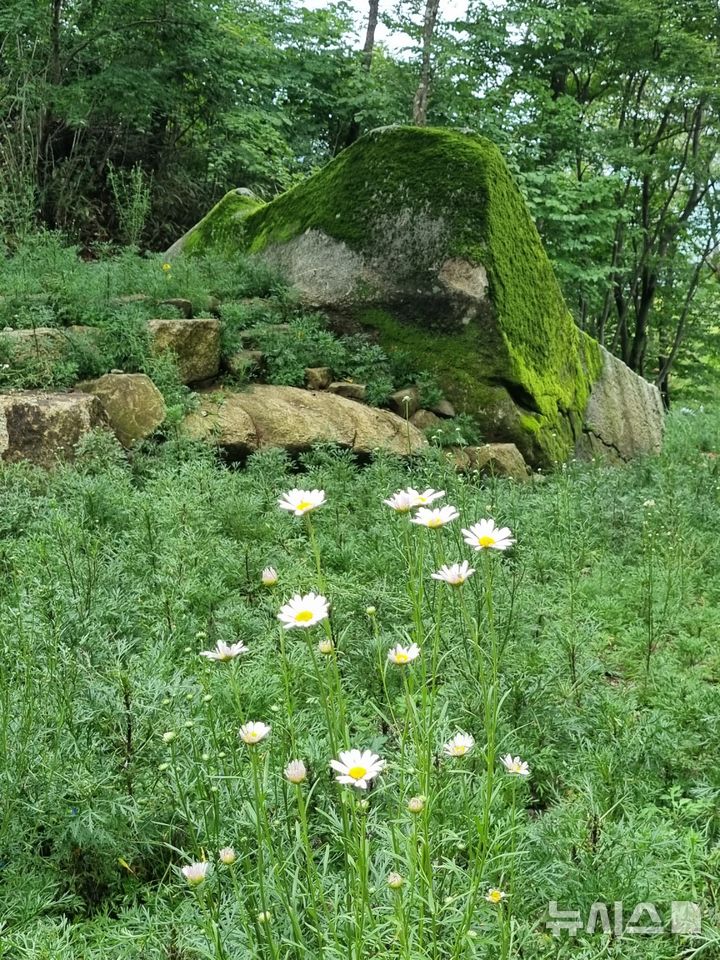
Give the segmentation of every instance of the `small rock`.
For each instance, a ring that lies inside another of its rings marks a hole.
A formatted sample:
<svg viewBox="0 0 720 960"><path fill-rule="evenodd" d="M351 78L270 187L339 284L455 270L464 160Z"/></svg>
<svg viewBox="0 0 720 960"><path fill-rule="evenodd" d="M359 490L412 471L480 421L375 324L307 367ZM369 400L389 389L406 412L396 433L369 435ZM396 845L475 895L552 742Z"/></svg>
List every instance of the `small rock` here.
<svg viewBox="0 0 720 960"><path fill-rule="evenodd" d="M330 386L332 379L332 370L328 367L312 367L305 369L305 380L307 388L311 390L325 390Z"/></svg>
<svg viewBox="0 0 720 960"><path fill-rule="evenodd" d="M391 394L388 399L388 405L393 412L402 417L411 417L420 407L419 389L413 385L401 389Z"/></svg>
<svg viewBox="0 0 720 960"><path fill-rule="evenodd" d="M143 374L119 374L111 373L96 379L78 384L77 389L85 393L92 394L100 401L110 424L121 444L128 449L135 442L151 435L164 420L166 415L166 407L162 396L150 378Z"/></svg>
<svg viewBox="0 0 720 960"><path fill-rule="evenodd" d="M0 460L11 463L26 461L47 468L55 466L59 461L74 461L76 444L94 429L107 426L107 417L99 400L94 396L79 392L59 393L39 391L19 391L0 396Z"/></svg>
<svg viewBox="0 0 720 960"><path fill-rule="evenodd" d="M431 428L435 428L443 425L443 420L434 413L428 410L420 409L413 414L410 418L410 422L419 429L424 431Z"/></svg>
<svg viewBox="0 0 720 960"><path fill-rule="evenodd" d="M361 402L366 401L367 389L366 385L352 382L339 381L330 383L327 388L328 392L332 393L350 400Z"/></svg>
<svg viewBox="0 0 720 960"><path fill-rule="evenodd" d="M457 415L455 409L449 401L445 399L441 399L438 403L434 405L430 408L433 413L442 418L453 418Z"/></svg>
<svg viewBox="0 0 720 960"><path fill-rule="evenodd" d="M248 349L238 351L225 359L224 363L227 370L234 375L247 376L260 369L264 366L265 356L262 351L256 350Z"/></svg>
<svg viewBox="0 0 720 960"><path fill-rule="evenodd" d="M448 459L454 463L457 470L462 473L476 471L484 475L490 475L498 477L507 477L522 482L529 480L529 473L527 465L522 455L516 445L511 443L493 443L475 447L453 448L447 451Z"/></svg>
<svg viewBox="0 0 720 960"><path fill-rule="evenodd" d="M193 315L193 306L191 300L180 298L170 298L165 300L160 301L161 305L169 305L179 310L185 319L191 319Z"/></svg>
<svg viewBox="0 0 720 960"><path fill-rule="evenodd" d="M111 369L110 373L116 375L120 375L124 373L123 369L113 368L115 369Z"/></svg>
<svg viewBox="0 0 720 960"><path fill-rule="evenodd" d="M220 322L214 318L187 319L154 319L147 322L153 343L153 350L157 353L169 351L175 354L183 383L190 384L212 379L218 375L220 358Z"/></svg>

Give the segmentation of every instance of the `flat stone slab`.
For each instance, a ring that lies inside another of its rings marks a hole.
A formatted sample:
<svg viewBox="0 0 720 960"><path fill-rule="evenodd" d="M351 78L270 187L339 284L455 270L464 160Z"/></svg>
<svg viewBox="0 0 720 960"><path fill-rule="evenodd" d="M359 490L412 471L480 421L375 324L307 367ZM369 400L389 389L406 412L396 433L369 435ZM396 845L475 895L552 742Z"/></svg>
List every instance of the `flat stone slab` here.
<svg viewBox="0 0 720 960"><path fill-rule="evenodd" d="M281 447L292 453L304 452L319 443L331 442L365 455L381 449L404 457L427 447L427 441L421 432L389 411L369 407L329 392L308 391L289 386L255 385L246 390L212 395L212 402L203 402L199 410L191 412L185 419L183 429L188 436L217 444L232 457L241 457L265 447Z"/></svg>

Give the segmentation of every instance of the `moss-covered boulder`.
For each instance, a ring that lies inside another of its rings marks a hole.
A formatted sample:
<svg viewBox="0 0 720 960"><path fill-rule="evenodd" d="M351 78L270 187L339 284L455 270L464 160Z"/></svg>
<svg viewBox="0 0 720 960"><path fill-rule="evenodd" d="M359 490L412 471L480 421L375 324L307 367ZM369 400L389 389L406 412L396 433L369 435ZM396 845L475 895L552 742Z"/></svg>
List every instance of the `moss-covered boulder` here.
<svg viewBox="0 0 720 960"><path fill-rule="evenodd" d="M584 411L603 365L598 344L578 330L572 320L526 205L498 149L485 139L450 130L391 127L369 133L308 180L263 206L242 193L230 192L183 240L182 249L190 254L213 250L256 254L285 274L308 303L346 314L363 327L375 330L384 348L409 353L416 367L433 369L456 409L476 416L485 439L515 442L529 462L544 466L570 457L583 442Z"/></svg>

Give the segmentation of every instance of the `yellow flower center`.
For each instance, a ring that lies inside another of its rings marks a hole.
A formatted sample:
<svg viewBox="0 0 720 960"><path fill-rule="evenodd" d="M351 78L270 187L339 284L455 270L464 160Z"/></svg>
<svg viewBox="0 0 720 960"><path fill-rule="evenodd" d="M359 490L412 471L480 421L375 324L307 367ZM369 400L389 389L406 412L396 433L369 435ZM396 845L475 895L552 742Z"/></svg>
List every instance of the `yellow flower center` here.
<svg viewBox="0 0 720 960"><path fill-rule="evenodd" d="M407 653L403 652L396 652L395 657L395 662L400 664L409 662L409 657Z"/></svg>
<svg viewBox="0 0 720 960"><path fill-rule="evenodd" d="M313 506L312 502L306 500L302 500L296 505L296 509L303 511L307 510Z"/></svg>
<svg viewBox="0 0 720 960"><path fill-rule="evenodd" d="M307 623L312 619L313 615L312 611L306 610L302 610L296 614L295 618L296 622L301 623Z"/></svg>
<svg viewBox="0 0 720 960"><path fill-rule="evenodd" d="M457 756L461 756L467 753L468 747L465 745L454 745L452 749L453 754Z"/></svg>
<svg viewBox="0 0 720 960"><path fill-rule="evenodd" d="M488 548L494 545L496 541L494 537L490 535L484 535L478 538L478 545L483 548Z"/></svg>
<svg viewBox="0 0 720 960"><path fill-rule="evenodd" d="M258 735L256 731L251 731L246 734L246 740L249 741L255 741L258 739Z"/></svg>
<svg viewBox="0 0 720 960"><path fill-rule="evenodd" d="M428 521L427 526L430 528L437 528L442 526L442 519L439 517L433 517Z"/></svg>
<svg viewBox="0 0 720 960"><path fill-rule="evenodd" d="M488 895L488 899L493 903L498 903L502 898L501 892L497 890L491 890Z"/></svg>
<svg viewBox="0 0 720 960"><path fill-rule="evenodd" d="M352 779L357 780L364 778L368 772L366 767L360 765L351 767L348 771L348 774Z"/></svg>

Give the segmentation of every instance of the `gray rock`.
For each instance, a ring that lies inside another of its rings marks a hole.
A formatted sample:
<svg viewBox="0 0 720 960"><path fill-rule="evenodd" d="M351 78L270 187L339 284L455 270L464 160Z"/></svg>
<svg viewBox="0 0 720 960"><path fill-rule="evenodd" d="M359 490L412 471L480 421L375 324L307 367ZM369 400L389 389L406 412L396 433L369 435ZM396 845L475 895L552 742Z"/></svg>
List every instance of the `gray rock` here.
<svg viewBox="0 0 720 960"><path fill-rule="evenodd" d="M415 412L410 418L410 422L419 429L424 431L442 426L444 421L430 410L420 409Z"/></svg>
<svg viewBox="0 0 720 960"><path fill-rule="evenodd" d="M418 387L411 385L394 392L388 397L388 405L393 412L402 417L411 417L420 408L420 399Z"/></svg>
<svg viewBox="0 0 720 960"><path fill-rule="evenodd" d="M357 383L342 381L330 383L327 388L328 392L353 401L364 402L367 396L367 389L366 385Z"/></svg>
<svg viewBox="0 0 720 960"><path fill-rule="evenodd" d="M210 380L218 376L220 359L220 321L214 318L200 318L191 320L181 319L155 319L147 322L152 341L153 350L158 353L170 351L175 355L183 383L190 384Z"/></svg>
<svg viewBox="0 0 720 960"><path fill-rule="evenodd" d="M307 388L311 390L322 390L326 389L330 386L332 379L332 370L328 367L314 367L305 369L305 380Z"/></svg>
<svg viewBox="0 0 720 960"><path fill-rule="evenodd" d="M59 462L74 460L76 444L91 431L108 425L107 417L99 400L94 396L79 392L55 393L40 391L19 391L0 395L0 459L7 463L26 461L47 468L53 467Z"/></svg>
<svg viewBox="0 0 720 960"><path fill-rule="evenodd" d="M231 457L241 457L265 447L281 447L294 454L304 451L321 442L332 442L364 455L380 449L402 456L417 452L427 447L427 442L422 433L389 411L368 407L327 391L314 392L286 386L254 385L240 392L223 392L186 417L183 429L188 436L217 444Z"/></svg>
<svg viewBox="0 0 720 960"><path fill-rule="evenodd" d="M623 362L601 347L603 363L601 374L593 386L585 413L583 431L576 448L577 455L582 458L597 457L617 462L626 461L639 456L657 454L661 451L664 428L664 413L661 395L657 388L630 370Z"/></svg>
<svg viewBox="0 0 720 960"><path fill-rule="evenodd" d="M494 443L475 447L464 447L454 448L448 452L448 458L455 466L459 473L476 472L485 475L510 478L522 482L529 480L529 472L526 462L515 444Z"/></svg>
<svg viewBox="0 0 720 960"><path fill-rule="evenodd" d="M430 410L439 417L450 419L456 417L456 411L452 404L447 399L441 399L438 403L431 407Z"/></svg>

